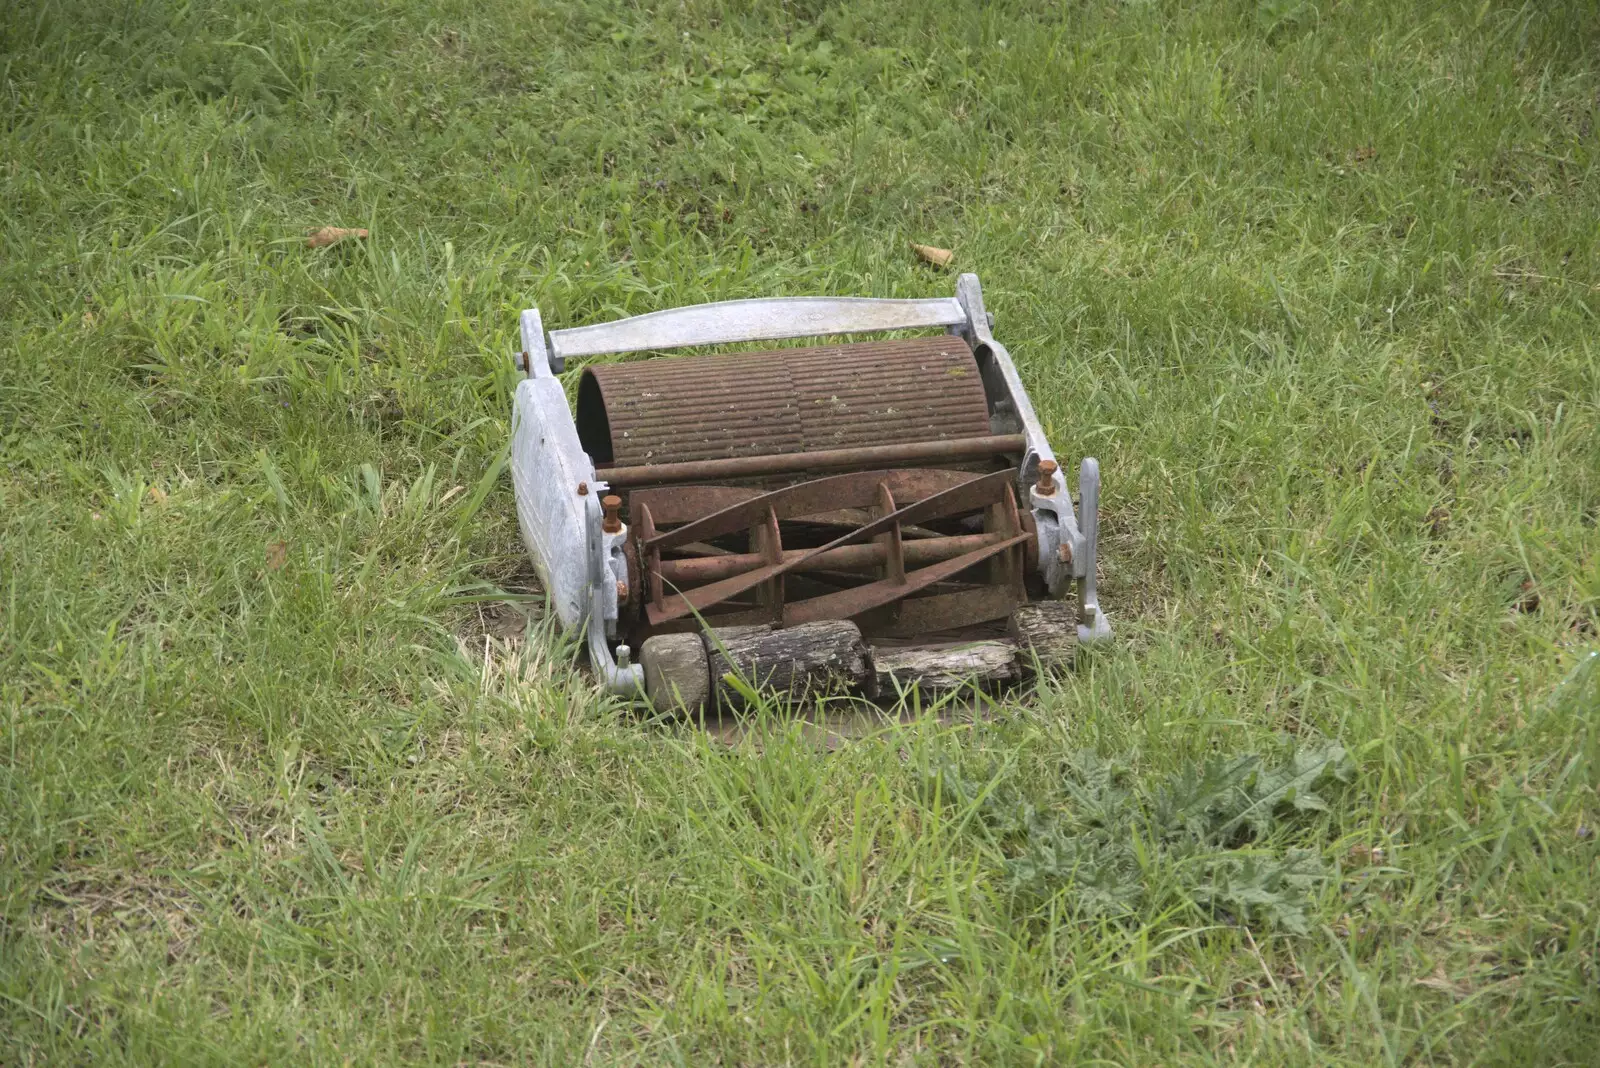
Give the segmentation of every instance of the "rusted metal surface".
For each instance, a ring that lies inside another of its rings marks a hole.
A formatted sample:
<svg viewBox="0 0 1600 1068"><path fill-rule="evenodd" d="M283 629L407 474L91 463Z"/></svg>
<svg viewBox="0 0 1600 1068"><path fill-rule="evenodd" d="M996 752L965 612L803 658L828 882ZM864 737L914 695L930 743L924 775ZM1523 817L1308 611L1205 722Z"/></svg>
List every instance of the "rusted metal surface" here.
<svg viewBox="0 0 1600 1068"><path fill-rule="evenodd" d="M775 510L769 506L761 523L751 530L751 543L760 550L764 563L777 569L784 562L780 525ZM760 587L759 602L770 611L775 622L781 622L786 590L784 577L780 570L775 570L774 577Z"/></svg>
<svg viewBox="0 0 1600 1068"><path fill-rule="evenodd" d="M666 527L687 523L761 496L764 490L752 487L715 485L652 486L633 490L628 495L629 509L648 506L656 523ZM883 482L895 496L909 500L921 499L969 480L973 472L936 468L902 468L861 473L854 476L829 476L833 478L851 478L862 488ZM840 500L824 511L806 514L813 522L836 522L854 525L864 521L863 514L849 514L866 505L853 506ZM837 492L838 482L833 482L828 492Z"/></svg>
<svg viewBox="0 0 1600 1068"><path fill-rule="evenodd" d="M996 557L991 567L991 584L1011 588L1020 596L1025 596L1024 575L1024 564L1025 550L1021 547L1015 552ZM989 529L1002 531L1009 535L1023 533L1023 528L1015 494L1009 485L1003 497L988 509Z"/></svg>
<svg viewBox="0 0 1600 1068"><path fill-rule="evenodd" d="M1022 435L986 435L977 437L919 441L828 450L784 453L601 469L601 473L614 489L648 485L725 480L902 463L963 462L1021 452L1026 442Z"/></svg>
<svg viewBox="0 0 1600 1068"><path fill-rule="evenodd" d="M680 525L762 495L762 490L751 487L712 485L687 485L635 489L628 494L627 501L630 514L646 506L658 523L668 526Z"/></svg>
<svg viewBox="0 0 1600 1068"><path fill-rule="evenodd" d="M674 587L685 589L737 575L771 563L763 553L730 553L725 555L703 556L680 560L663 560L659 570L662 581ZM918 567L948 559L1005 540L1004 534L974 534L903 541L902 561L905 567ZM883 543L875 542L871 544L845 546L805 560L793 569L797 573L833 570L851 572L866 571L884 567L889 560L888 550ZM799 560L808 556L808 550L785 550L784 561Z"/></svg>
<svg viewBox="0 0 1600 1068"><path fill-rule="evenodd" d="M970 479L952 488L914 502L871 521L795 559L786 560L665 598L647 607L648 620L655 625L708 608L800 566L828 551L863 541L905 523L918 523L973 511L1007 498L1012 498L1010 471L1000 471ZM739 517L760 504L771 510L774 516L783 517L785 506L796 509L788 515L804 515L836 501L798 508L794 502L814 499L818 486L835 480L824 479L771 493L642 543L647 552L659 553L662 548L750 526ZM675 540L687 531L693 533L698 528L706 528L693 536ZM979 550L985 560L994 553L994 549ZM1020 543L1026 536L1020 534L1014 540ZM943 568L947 564L935 564L931 568Z"/></svg>
<svg viewBox="0 0 1600 1068"><path fill-rule="evenodd" d="M630 467L849 449L989 436L990 421L980 370L967 343L955 335L593 365L585 370L579 386L576 421L580 441L612 486L637 485L641 480L623 481L605 466ZM1007 451L1022 453L1025 442Z"/></svg>
<svg viewBox="0 0 1600 1068"><path fill-rule="evenodd" d="M1024 434L992 434L981 376L966 342L947 337L595 366L585 372L578 403L579 433L610 493L623 494L633 531L630 552L639 577L630 584L639 633L660 633L694 625L700 614L719 625L740 621L792 626L811 621L864 617L890 633L910 626L938 630L991 618L997 607L1025 600L1019 577L1033 536L1018 523L1014 464L982 474L950 468L1021 455L1029 446ZM766 492L747 486L751 480L814 475L844 470ZM803 548L785 549L784 538L798 538ZM608 495L607 520L620 512Z"/></svg>
<svg viewBox="0 0 1600 1068"><path fill-rule="evenodd" d="M780 520L810 515L832 509L870 507L876 502L878 484L887 480L883 472L862 472L821 478L767 493L651 538L648 543L660 551L716 537L749 527L771 506ZM959 504L973 498L973 508L992 502L1010 480L1010 472L1001 471L981 476L964 475L961 480L918 498L914 508L936 501ZM901 517L901 523L917 523L949 512L930 512L917 518ZM949 497L959 491L963 496Z"/></svg>
<svg viewBox="0 0 1600 1068"><path fill-rule="evenodd" d="M874 538L874 543L883 549L885 558L882 574L884 579L902 583L906 581L906 567L901 526L897 524ZM886 482L877 486L878 495L877 510L880 515L888 515L896 510L895 500Z"/></svg>
<svg viewBox="0 0 1600 1068"><path fill-rule="evenodd" d="M1020 534L1013 537L945 561L908 573L903 580L886 579L784 606L783 623L788 626L825 619L852 618L870 610L900 600L1022 543L1030 535Z"/></svg>
<svg viewBox="0 0 1600 1068"><path fill-rule="evenodd" d="M1053 495L1056 489L1055 476L1058 466L1054 460L1048 459L1043 459L1039 461L1037 469L1038 479L1036 488L1039 493L1046 496Z"/></svg>
<svg viewBox="0 0 1600 1068"><path fill-rule="evenodd" d="M649 542L656 536L656 529L651 511L647 505L640 503L633 510L634 531L630 542L634 550L634 558L644 577L644 583L634 583L635 588L642 588L651 605L660 607L664 598L664 586L660 571L661 559L659 550L649 548Z"/></svg>
<svg viewBox="0 0 1600 1068"><path fill-rule="evenodd" d="M1015 608L1026 602L1025 596L1008 587L985 586L945 593L936 593L908 599L857 618L863 630L877 638L916 638L945 631L1006 618Z"/></svg>

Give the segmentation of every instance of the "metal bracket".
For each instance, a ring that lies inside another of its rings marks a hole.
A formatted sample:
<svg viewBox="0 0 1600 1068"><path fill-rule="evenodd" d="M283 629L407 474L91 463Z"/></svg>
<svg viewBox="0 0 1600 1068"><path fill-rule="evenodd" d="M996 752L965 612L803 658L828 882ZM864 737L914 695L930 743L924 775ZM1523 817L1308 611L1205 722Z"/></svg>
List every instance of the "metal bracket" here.
<svg viewBox="0 0 1600 1068"><path fill-rule="evenodd" d="M958 278L956 299L965 312L964 337L973 348L985 389L991 400L991 431L996 434L1020 432L1024 435L1027 447L1018 470L1019 488L1036 478L1039 461L1056 459L1006 346L995 340L991 329L992 319L985 307L980 283L976 274L966 273Z"/></svg>
<svg viewBox="0 0 1600 1068"><path fill-rule="evenodd" d="M1052 495L1041 494L1036 485L1029 489L1029 499L1033 512L1037 534L1038 566L1052 596L1062 597L1068 583L1079 576L1077 568L1086 553L1085 540L1074 513L1071 499L1063 487L1058 487Z"/></svg>
<svg viewBox="0 0 1600 1068"><path fill-rule="evenodd" d="M589 598L586 623L587 646L592 666L608 692L626 697L644 693L642 667L631 662L631 652L626 645L618 646L616 659L612 655L608 640L615 632L619 609L615 566L621 562L624 582L627 568L621 558L621 547L626 537L626 528L619 534L606 534L603 529L603 511L600 501L604 488L601 483L601 492L590 492L585 499L585 520L588 550Z"/></svg>
<svg viewBox="0 0 1600 1068"><path fill-rule="evenodd" d="M520 318L520 329L524 359L520 361L528 377L544 377L564 371L564 359L551 353L547 345L540 312L536 307L522 311Z"/></svg>
<svg viewBox="0 0 1600 1068"><path fill-rule="evenodd" d="M1064 485L1057 484L1050 493L1041 492L1037 484L1030 487L1029 496L1035 519L1039 567L1052 596L1062 597L1070 581L1077 580L1079 607L1079 640L1086 644L1111 638L1112 630L1106 615L1099 609L1096 585L1096 564L1098 529L1099 468L1097 460L1091 457L1081 461L1079 478L1079 501L1076 512Z"/></svg>

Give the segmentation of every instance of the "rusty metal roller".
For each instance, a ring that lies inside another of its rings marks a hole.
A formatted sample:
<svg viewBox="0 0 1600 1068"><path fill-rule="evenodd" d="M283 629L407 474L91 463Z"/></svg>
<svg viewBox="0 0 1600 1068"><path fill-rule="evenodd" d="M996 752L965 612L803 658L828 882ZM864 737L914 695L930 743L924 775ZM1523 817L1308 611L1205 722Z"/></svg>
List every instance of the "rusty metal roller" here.
<svg viewBox="0 0 1600 1068"><path fill-rule="evenodd" d="M581 445L597 464L646 465L981 437L991 432L984 389L971 348L960 337L947 336L593 365L584 370L578 393L576 423Z"/></svg>

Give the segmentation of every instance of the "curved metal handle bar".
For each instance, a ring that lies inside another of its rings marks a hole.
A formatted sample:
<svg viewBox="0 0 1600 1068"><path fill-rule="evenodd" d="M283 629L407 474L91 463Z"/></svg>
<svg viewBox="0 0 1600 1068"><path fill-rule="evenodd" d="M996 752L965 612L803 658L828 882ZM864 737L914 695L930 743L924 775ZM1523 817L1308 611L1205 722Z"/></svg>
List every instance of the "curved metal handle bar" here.
<svg viewBox="0 0 1600 1068"><path fill-rule="evenodd" d="M549 332L550 352L555 361L605 354L824 335L957 326L967 323L967 314L955 298L899 299L811 297L796 297L725 301L657 311L610 322Z"/></svg>

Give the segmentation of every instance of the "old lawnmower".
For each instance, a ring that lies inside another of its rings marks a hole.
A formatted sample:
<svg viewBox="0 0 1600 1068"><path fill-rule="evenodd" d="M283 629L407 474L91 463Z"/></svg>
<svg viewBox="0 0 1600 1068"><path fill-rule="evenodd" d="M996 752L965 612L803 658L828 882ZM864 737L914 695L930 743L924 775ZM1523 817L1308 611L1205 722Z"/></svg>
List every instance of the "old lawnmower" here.
<svg viewBox="0 0 1600 1068"><path fill-rule="evenodd" d="M1040 659L1059 660L1070 646L1108 639L1112 631L1096 597L1098 462L1082 459L1076 508L1008 350L995 338L976 275L965 274L949 298L887 299L807 297L739 300L683 307L546 333L538 309L523 311L510 462L522 535L562 628L583 637L594 672L610 692L645 698L658 708L725 709L762 684L799 694L842 688L873 698L897 688L1015 680ZM593 357L795 339L827 343L616 362ZM574 360L586 360L571 411L560 375ZM835 342L840 337L892 333L897 337Z"/></svg>

